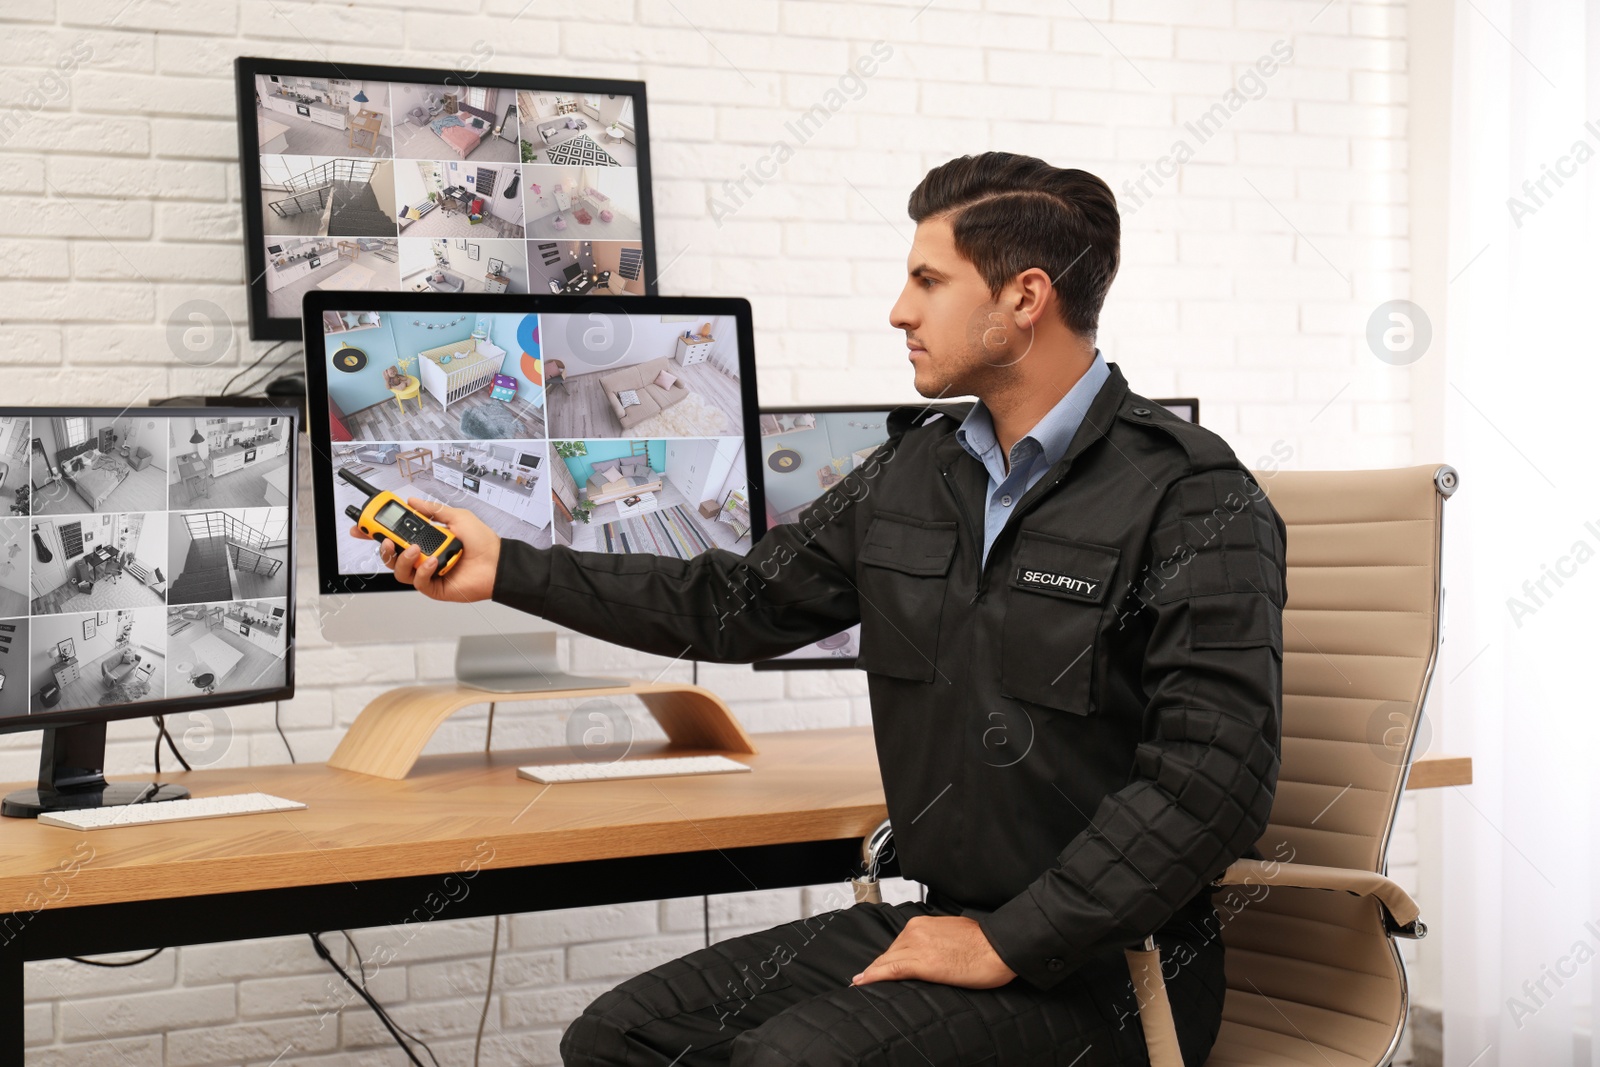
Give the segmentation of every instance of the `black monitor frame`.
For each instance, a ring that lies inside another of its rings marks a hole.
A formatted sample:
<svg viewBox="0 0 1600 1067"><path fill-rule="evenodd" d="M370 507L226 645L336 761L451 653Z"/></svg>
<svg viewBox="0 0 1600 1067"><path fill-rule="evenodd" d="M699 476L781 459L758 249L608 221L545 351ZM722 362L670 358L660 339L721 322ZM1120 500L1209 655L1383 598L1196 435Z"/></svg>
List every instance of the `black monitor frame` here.
<svg viewBox="0 0 1600 1067"><path fill-rule="evenodd" d="M285 75L447 86L477 86L512 89L548 88L574 92L633 96L637 142L642 261L646 295L658 295L646 84L642 81L591 78L552 74L469 71L249 57L235 59L235 80L250 333L252 340L300 340L301 319L269 316L265 279L266 257L260 183L260 152L254 93L256 75Z"/></svg>
<svg viewBox="0 0 1600 1067"><path fill-rule="evenodd" d="M738 336L744 450L750 508L752 546L766 531L765 497L759 466L759 407L751 305L743 298L676 296L600 296L544 294L426 294L373 291L319 291L306 294L303 304L308 414L319 588L322 595L410 590L388 571L367 575L340 575L338 560L338 539L349 536L349 524L335 504L329 382L322 319L324 311L371 311L412 315L428 314L557 315L586 314L727 316L735 319Z"/></svg>
<svg viewBox="0 0 1600 1067"><path fill-rule="evenodd" d="M139 784L107 783L103 776L106 727L109 722L287 700L294 696L295 604L294 583L296 572L298 465L292 460L288 465L287 591L285 612L284 685L196 695L36 713L0 719L0 733L43 730L39 788L7 796L0 810L5 816L35 816L41 811L177 799L187 796L187 789L168 785L147 790ZM288 420L290 447L298 447L297 409L263 405L229 407L189 407L103 408L68 406L0 407L0 417L39 418L84 416L111 419L135 412L163 419L171 417L260 419L278 417ZM17 518L31 522L35 516Z"/></svg>

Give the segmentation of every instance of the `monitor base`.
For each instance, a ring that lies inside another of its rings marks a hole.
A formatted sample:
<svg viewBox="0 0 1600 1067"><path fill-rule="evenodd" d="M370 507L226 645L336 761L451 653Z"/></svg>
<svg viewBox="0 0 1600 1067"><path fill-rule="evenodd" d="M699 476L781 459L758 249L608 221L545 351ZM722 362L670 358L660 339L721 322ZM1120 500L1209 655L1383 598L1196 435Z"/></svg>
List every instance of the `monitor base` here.
<svg viewBox="0 0 1600 1067"><path fill-rule="evenodd" d="M494 693L548 693L587 689L612 688L629 684L627 679L573 675L562 670L558 663L556 633L546 631L464 636L458 638L455 665L456 680L463 686Z"/></svg>
<svg viewBox="0 0 1600 1067"><path fill-rule="evenodd" d="M44 811L62 811L125 805L187 798L190 792L182 786L156 783L109 783L103 776L105 753L106 722L100 721L43 728L38 785L34 788L15 791L0 800L0 817L34 818Z"/></svg>
<svg viewBox="0 0 1600 1067"><path fill-rule="evenodd" d="M185 787L174 784L107 782L102 787L71 791L42 790L37 788L20 790L7 794L0 802L0 815L17 818L35 818L42 813L186 799L191 795Z"/></svg>

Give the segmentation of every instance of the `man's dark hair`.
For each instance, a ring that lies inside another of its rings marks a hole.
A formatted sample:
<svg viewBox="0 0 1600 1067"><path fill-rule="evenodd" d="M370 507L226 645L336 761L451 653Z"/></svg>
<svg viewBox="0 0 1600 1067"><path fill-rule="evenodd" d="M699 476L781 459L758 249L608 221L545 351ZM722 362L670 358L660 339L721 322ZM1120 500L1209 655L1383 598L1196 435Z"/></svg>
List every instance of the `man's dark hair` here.
<svg viewBox="0 0 1600 1067"><path fill-rule="evenodd" d="M1018 273L1036 266L1051 275L1065 325L1093 341L1100 311L1119 264L1120 218L1113 193L1101 179L1083 170L1057 168L1035 158L1004 151L958 157L931 170L909 196L908 211L913 222L948 214L958 252L973 263L995 298Z"/></svg>

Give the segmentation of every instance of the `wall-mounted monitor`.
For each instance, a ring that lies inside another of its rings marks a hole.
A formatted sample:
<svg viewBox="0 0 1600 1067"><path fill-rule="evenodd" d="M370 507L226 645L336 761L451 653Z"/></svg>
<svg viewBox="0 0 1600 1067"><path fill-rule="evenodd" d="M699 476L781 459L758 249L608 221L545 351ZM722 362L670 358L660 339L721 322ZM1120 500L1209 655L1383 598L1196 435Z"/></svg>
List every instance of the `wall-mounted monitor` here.
<svg viewBox="0 0 1600 1067"><path fill-rule="evenodd" d="M300 337L302 297L310 291L390 291L468 294L655 295L655 252L644 82L480 71L473 72L241 57L235 62L251 337L276 341Z"/></svg>

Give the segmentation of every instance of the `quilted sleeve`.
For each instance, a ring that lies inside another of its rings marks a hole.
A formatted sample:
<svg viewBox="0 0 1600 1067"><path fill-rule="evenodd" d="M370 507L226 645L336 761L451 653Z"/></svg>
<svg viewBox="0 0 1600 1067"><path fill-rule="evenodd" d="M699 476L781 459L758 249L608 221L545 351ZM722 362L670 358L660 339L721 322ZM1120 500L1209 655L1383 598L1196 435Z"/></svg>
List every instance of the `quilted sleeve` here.
<svg viewBox="0 0 1600 1067"><path fill-rule="evenodd" d="M1194 473L1168 487L1153 527L1145 561L1158 580L1138 583L1148 593L1137 609L1153 615L1141 676L1148 701L1129 783L1102 799L1088 826L1059 855L1057 864L980 922L992 946L1013 971L1041 990L1057 984L1093 953L1133 946L1163 925L1234 860L1246 855L1266 829L1279 770L1282 705L1282 614L1286 593L1286 532L1283 522L1247 471L1238 468Z"/></svg>
<svg viewBox="0 0 1600 1067"><path fill-rule="evenodd" d="M882 449L825 493L793 522L774 527L745 555L717 547L685 559L649 553L584 552L562 546L540 549L519 541L504 540L492 599L591 636L657 655L736 663L789 652L860 622L854 575L861 507L875 479L885 475L889 449Z"/></svg>

